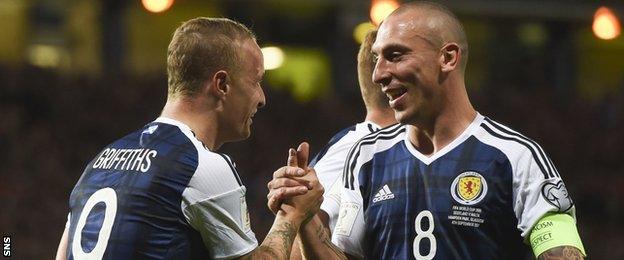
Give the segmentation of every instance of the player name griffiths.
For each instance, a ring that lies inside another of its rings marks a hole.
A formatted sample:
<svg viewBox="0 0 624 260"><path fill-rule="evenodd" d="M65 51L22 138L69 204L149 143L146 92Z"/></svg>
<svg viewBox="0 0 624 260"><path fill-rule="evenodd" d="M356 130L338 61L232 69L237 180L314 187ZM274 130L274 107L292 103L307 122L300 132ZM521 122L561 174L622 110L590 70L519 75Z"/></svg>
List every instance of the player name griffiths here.
<svg viewBox="0 0 624 260"><path fill-rule="evenodd" d="M151 166L151 159L155 158L157 154L157 150L145 149L123 149L107 148L101 153L92 166L93 169L99 169L110 170L108 169L127 171L134 171L147 172Z"/></svg>

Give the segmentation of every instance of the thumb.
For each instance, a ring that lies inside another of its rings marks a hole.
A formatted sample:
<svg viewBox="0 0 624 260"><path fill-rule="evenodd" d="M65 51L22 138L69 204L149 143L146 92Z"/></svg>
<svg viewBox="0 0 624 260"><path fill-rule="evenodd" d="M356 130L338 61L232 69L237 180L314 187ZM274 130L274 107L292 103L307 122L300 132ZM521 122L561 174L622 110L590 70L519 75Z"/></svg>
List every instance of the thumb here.
<svg viewBox="0 0 624 260"><path fill-rule="evenodd" d="M298 147L296 153L297 161L299 165L300 168L306 169L308 165L309 153L309 144L306 142L302 142Z"/></svg>

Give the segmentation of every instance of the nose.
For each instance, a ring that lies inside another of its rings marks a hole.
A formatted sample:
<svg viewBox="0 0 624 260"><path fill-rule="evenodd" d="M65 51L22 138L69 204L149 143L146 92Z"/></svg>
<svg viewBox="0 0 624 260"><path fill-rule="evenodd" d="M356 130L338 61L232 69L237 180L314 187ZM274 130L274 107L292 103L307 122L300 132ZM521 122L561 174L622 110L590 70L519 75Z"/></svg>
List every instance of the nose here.
<svg viewBox="0 0 624 260"><path fill-rule="evenodd" d="M264 91L262 87L260 85L260 99L258 103L257 108L261 108L265 106L266 102L266 99Z"/></svg>
<svg viewBox="0 0 624 260"><path fill-rule="evenodd" d="M377 61L375 65L372 77L373 82L382 86L386 86L390 84L391 80L391 75L388 70L388 65L386 61L382 58L380 57Z"/></svg>

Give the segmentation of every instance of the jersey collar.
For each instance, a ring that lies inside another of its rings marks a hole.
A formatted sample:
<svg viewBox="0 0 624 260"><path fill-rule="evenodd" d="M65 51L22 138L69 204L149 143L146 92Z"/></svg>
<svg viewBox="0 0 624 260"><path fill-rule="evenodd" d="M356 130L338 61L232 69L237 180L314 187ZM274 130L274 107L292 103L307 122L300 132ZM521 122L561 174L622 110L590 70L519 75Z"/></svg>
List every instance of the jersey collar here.
<svg viewBox="0 0 624 260"><path fill-rule="evenodd" d="M452 150L456 147L462 143L472 135L475 129L477 129L483 120L484 118L481 114L477 113L476 117L470 125L458 136L450 143L437 152L430 156L426 156L419 152L412 144L409 140L409 135L405 133L405 140L404 138L405 145L411 154L424 163L428 165Z"/></svg>
<svg viewBox="0 0 624 260"><path fill-rule="evenodd" d="M191 132L192 134L192 131L190 127L183 123L174 119L169 118L160 116L162 117L158 117L154 122L161 123L163 123L176 126L180 128L181 130L185 130Z"/></svg>

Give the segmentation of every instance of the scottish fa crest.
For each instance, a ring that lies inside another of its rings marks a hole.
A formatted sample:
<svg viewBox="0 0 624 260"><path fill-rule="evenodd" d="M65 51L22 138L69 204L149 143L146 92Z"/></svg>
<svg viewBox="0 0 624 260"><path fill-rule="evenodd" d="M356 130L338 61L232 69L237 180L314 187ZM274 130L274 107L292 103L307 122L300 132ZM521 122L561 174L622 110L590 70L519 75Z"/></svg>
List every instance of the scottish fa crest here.
<svg viewBox="0 0 624 260"><path fill-rule="evenodd" d="M455 201L462 204L467 205L473 205L479 202L484 198L487 193L488 188L487 183L483 176L476 172L472 171L468 171L460 174L455 178L451 185L450 192Z"/></svg>

